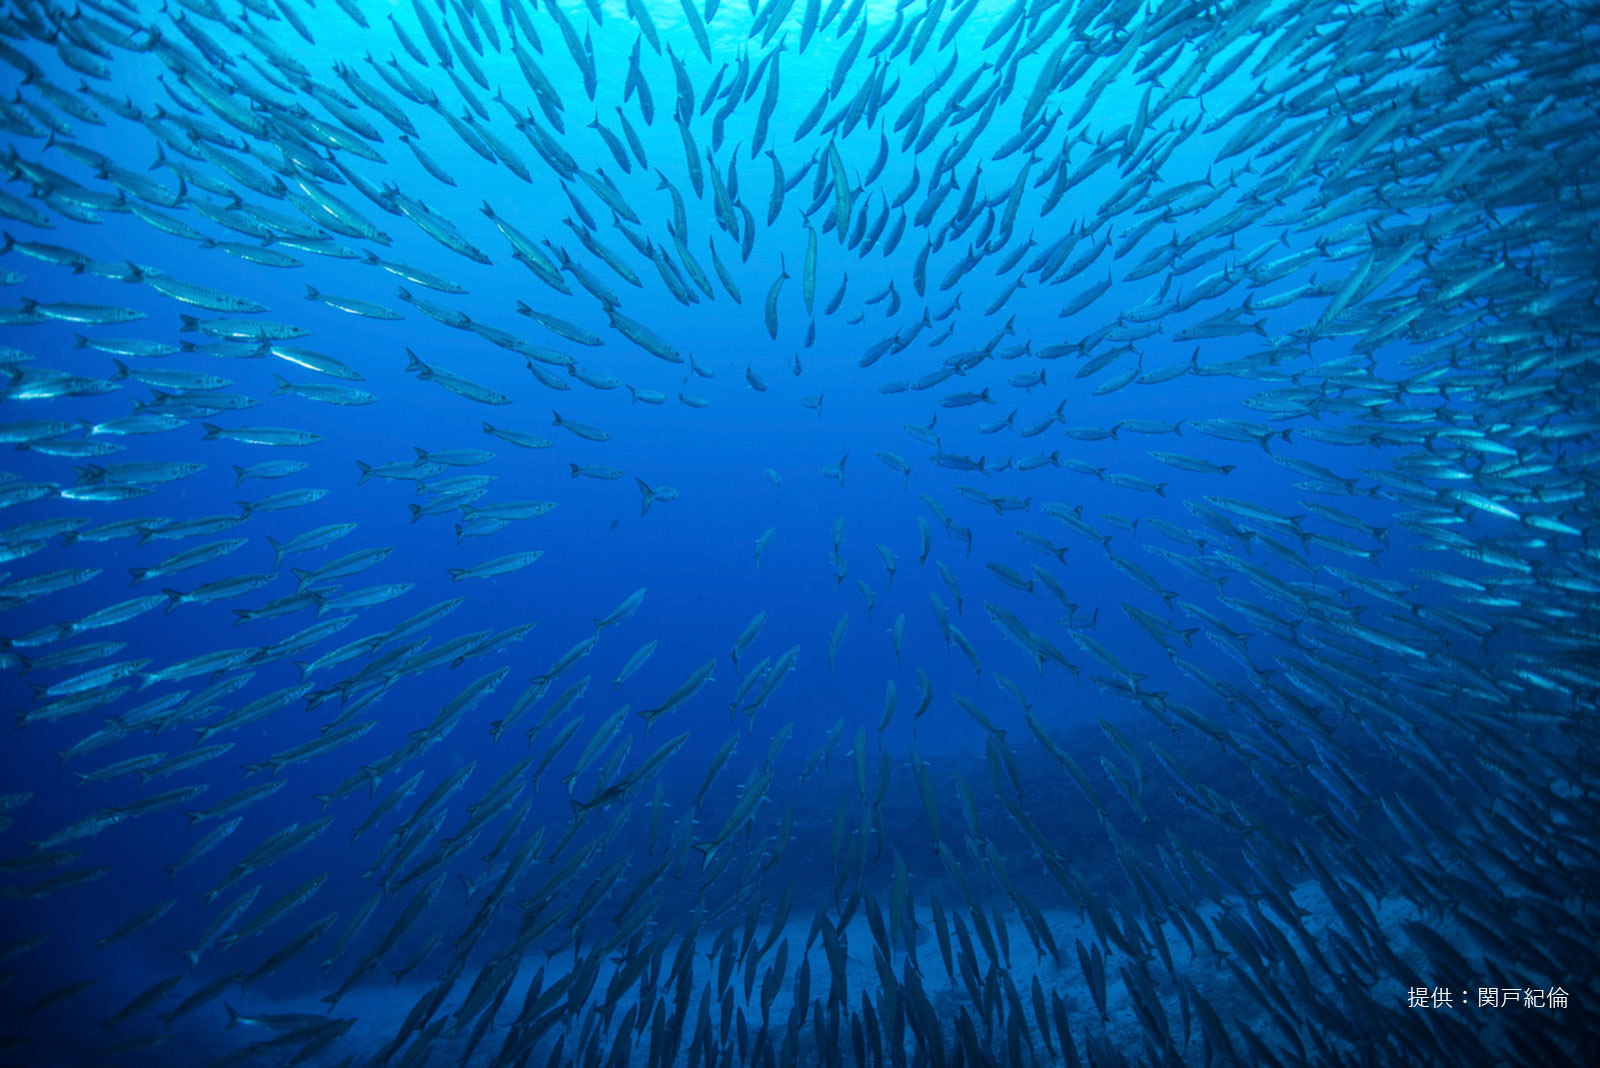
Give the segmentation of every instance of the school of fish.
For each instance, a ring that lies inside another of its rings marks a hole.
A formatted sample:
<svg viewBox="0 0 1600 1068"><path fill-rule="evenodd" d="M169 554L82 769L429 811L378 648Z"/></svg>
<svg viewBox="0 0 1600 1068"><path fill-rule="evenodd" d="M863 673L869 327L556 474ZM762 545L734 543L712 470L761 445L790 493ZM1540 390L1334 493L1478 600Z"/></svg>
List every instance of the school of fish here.
<svg viewBox="0 0 1600 1068"><path fill-rule="evenodd" d="M1600 495L1600 26L1580 4L1475 0L416 0L379 6L357 0L14 0L1 15L0 354L0 677L15 726L0 760L0 1064L643 1066L1593 1065L1600 863ZM629 562L549 534L582 500L649 528L734 493L757 503L620 602L591 595ZM712 571L756 600L743 631L697 634L686 600L662 623L648 592ZM704 479L667 466L657 421L727 447ZM540 625L554 597L585 599L580 630ZM208 645L161 640L166 621L204 619ZM397 443L386 456L355 431L374 411ZM810 700L845 677L856 713ZM790 630L801 597L836 623ZM1518 1007L1484 1007L1482 988L1516 987ZM803 538L803 577L772 562Z"/></svg>

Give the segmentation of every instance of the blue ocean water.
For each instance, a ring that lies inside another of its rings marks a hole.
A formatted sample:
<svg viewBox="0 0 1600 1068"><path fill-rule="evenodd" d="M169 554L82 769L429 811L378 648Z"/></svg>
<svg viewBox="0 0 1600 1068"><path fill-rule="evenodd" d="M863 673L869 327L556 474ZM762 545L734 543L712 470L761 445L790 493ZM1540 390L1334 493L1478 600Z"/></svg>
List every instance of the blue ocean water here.
<svg viewBox="0 0 1600 1068"><path fill-rule="evenodd" d="M1593 1054L1593 770L1592 247L1585 129L1591 31L1552 5L1009 4L359 4L19 5L6 19L9 107L5 416L5 689L18 724L3 757L5 1064L727 1063L1582 1064ZM83 622L130 597L264 575L260 588L93 628ZM372 566L308 583L330 604L248 619L337 557L383 549ZM484 205L564 266L562 294L515 258ZM222 317L298 326L276 351L205 331ZM405 115L442 182L339 71L343 65ZM162 276L265 306L237 317L162 294ZM128 571L234 537L236 551L129 587ZM490 531L471 510L531 500L555 507ZM491 263L448 249L399 209L446 221ZM402 293L515 335L509 344L438 321ZM479 631L493 651L419 667L432 648ZM336 523L350 534L276 563L276 544ZM330 404L280 390L283 383L364 390L371 404ZM613 325L612 309L656 334L680 359L659 359ZM313 219L349 259L295 248L292 227ZM158 358L103 352L114 337L193 346ZM230 440L260 426L318 435L302 448ZM391 308L389 322L308 300L308 289ZM518 314L518 301L597 335L588 346ZM283 787L215 818L185 818L268 780ZM227 717L302 681L307 691L232 729ZM119 435L111 419L167 411L171 430ZM479 153L465 138L482 124L528 172ZM277 644L347 611L349 624L292 653ZM532 550L538 560L490 578L451 573ZM238 478L235 470L288 459L307 466L288 478ZM203 834L238 817L233 833L169 876ZM317 500L256 512L239 504L307 488ZM73 499L106 483L150 488L128 500ZM197 762L96 775L141 754ZM174 481L114 464L204 464ZM482 463L422 467L444 450L489 450ZM337 596L391 583L393 598L342 608ZM137 673L91 685L81 673L132 660ZM459 606L397 637L413 614L458 597ZM485 423L549 441L527 449L484 432ZM102 947L95 943L170 900L157 919ZM233 648L232 662L173 672L191 658ZM82 441L126 446L107 456L60 455ZM161 229L151 210L200 230L200 242ZM357 238L342 203L388 237ZM408 351L459 389L408 372ZM127 806L193 787L147 814ZM366 256L429 273L406 280ZM638 610L598 627L637 590Z"/></svg>

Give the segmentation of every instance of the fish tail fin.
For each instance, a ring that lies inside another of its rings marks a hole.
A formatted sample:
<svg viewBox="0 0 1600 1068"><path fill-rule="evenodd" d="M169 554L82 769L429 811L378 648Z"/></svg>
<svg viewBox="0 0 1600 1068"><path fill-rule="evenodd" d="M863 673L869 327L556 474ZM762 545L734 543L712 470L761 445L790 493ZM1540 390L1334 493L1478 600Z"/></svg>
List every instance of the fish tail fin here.
<svg viewBox="0 0 1600 1068"><path fill-rule="evenodd" d="M180 315L179 317L183 325L179 328L181 332L190 332L198 329L199 321L197 317L184 315Z"/></svg>
<svg viewBox="0 0 1600 1068"><path fill-rule="evenodd" d="M569 462L569 465L571 477L575 478L579 476L580 469L578 464Z"/></svg>
<svg viewBox="0 0 1600 1068"><path fill-rule="evenodd" d="M184 595L181 591L168 588L164 588L162 592L169 598L169 602L164 611L164 614L169 614L176 608L183 603Z"/></svg>

